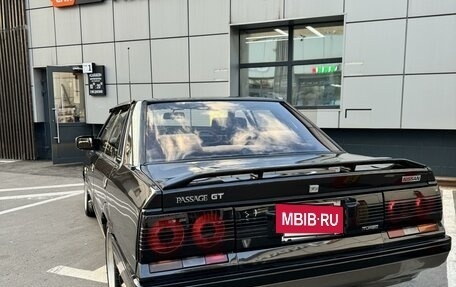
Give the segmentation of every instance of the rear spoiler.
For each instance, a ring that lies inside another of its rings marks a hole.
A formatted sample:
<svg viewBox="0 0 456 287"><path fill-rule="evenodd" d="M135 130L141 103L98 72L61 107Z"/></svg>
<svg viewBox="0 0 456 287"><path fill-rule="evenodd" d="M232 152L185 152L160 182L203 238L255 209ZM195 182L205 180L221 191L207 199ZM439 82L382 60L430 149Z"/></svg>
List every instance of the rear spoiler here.
<svg viewBox="0 0 456 287"><path fill-rule="evenodd" d="M252 174L251 179L262 179L264 173L269 172L291 171L300 169L319 168L325 168L338 167L346 169L349 173L355 171L358 166L374 165L379 164L389 164L394 166L389 169L425 169L429 170L426 166L417 162L405 159L380 158L376 158L371 160L351 161L336 162L312 164L312 163L292 165L288 166L268 167L243 169L231 170L213 171L209 172L197 173L187 176L179 177L172 179L165 183L162 190L166 190L188 186L192 182L199 179L212 178L223 176L230 176L244 174Z"/></svg>

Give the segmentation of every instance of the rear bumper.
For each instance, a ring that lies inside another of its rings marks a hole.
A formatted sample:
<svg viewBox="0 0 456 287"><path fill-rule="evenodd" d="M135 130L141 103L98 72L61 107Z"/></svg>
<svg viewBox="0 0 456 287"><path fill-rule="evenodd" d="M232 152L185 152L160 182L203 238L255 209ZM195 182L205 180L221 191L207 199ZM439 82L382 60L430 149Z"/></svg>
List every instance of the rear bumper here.
<svg viewBox="0 0 456 287"><path fill-rule="evenodd" d="M161 276L144 280L135 280L136 285L126 281L127 286L157 287L198 286L215 286L219 287L246 286L290 287L299 286L349 286L368 283L374 286L386 286L411 279L424 269L436 267L442 264L446 259L451 248L451 238L446 236L441 238L426 239L405 245L401 244L394 246L375 248L360 251L346 252L296 260L284 260L263 264L249 264L241 266L234 266L182 274L175 274L167 276Z"/></svg>

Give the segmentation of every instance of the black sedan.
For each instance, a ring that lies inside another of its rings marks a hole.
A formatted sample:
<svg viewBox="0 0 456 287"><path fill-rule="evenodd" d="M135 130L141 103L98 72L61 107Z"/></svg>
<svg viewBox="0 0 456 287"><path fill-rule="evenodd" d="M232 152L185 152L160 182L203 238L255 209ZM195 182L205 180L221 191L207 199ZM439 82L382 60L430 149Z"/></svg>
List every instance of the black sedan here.
<svg viewBox="0 0 456 287"><path fill-rule="evenodd" d="M106 239L106 260L109 286L251 286L341 286L366 285L384 286L409 280L425 269L438 266L446 260L451 244L442 224L442 205L440 192L432 171L424 165L404 159L374 158L345 153L339 146L295 109L283 101L257 98L228 98L224 99L189 99L134 102L112 108L108 119L98 137L82 136L76 139L77 147L88 151L83 173L85 188L85 214L96 217Z"/></svg>

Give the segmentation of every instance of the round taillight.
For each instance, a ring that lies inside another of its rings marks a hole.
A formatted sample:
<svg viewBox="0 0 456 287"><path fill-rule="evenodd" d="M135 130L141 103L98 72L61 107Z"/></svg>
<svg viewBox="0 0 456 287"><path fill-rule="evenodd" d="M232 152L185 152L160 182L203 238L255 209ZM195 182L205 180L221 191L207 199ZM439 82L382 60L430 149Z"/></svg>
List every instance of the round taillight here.
<svg viewBox="0 0 456 287"><path fill-rule="evenodd" d="M154 223L149 231L149 244L152 250L160 254L166 254L171 253L175 251L181 247L184 239L184 229L181 223L180 223L175 219L168 219L164 220L159 220Z"/></svg>
<svg viewBox="0 0 456 287"><path fill-rule="evenodd" d="M197 246L203 249L208 249L213 247L220 243L223 239L225 235L225 226L222 218L218 215L214 213L207 213L198 217L195 221L193 225L192 232L193 240Z"/></svg>
<svg viewBox="0 0 456 287"><path fill-rule="evenodd" d="M415 202L416 214L419 220L422 220L426 219L428 210L429 208L429 204L423 194L419 191L415 191L414 193L416 197Z"/></svg>
<svg viewBox="0 0 456 287"><path fill-rule="evenodd" d="M415 206L416 208L420 208L421 207L423 203L424 197L422 193L418 191L415 191L414 193L416 197L415 202Z"/></svg>
<svg viewBox="0 0 456 287"><path fill-rule="evenodd" d="M397 222L398 219L398 215L396 209L397 205L396 201L392 200L388 202L387 211L387 219L390 223L394 223Z"/></svg>
<svg viewBox="0 0 456 287"><path fill-rule="evenodd" d="M388 212L390 213L394 212L394 210L396 203L395 201L390 201L388 204Z"/></svg>

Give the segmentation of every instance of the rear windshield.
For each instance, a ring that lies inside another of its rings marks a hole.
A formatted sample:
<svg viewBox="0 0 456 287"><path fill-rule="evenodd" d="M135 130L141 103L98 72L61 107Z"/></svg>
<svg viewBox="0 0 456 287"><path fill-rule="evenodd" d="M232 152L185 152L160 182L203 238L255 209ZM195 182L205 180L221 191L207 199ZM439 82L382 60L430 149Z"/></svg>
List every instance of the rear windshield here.
<svg viewBox="0 0 456 287"><path fill-rule="evenodd" d="M262 156L277 154L284 154L318 152L328 152L327 148L316 139L309 131L306 126L295 117L279 102L237 101L186 101L181 102L149 103L147 114L146 143L146 162L165 162L185 160L200 160L229 157Z"/></svg>

